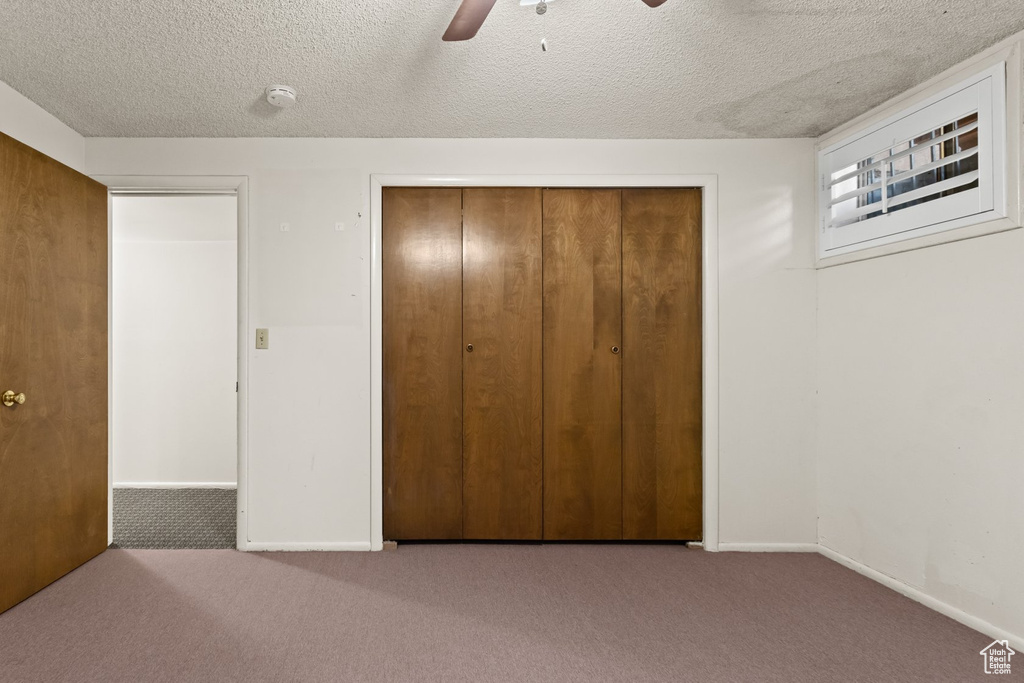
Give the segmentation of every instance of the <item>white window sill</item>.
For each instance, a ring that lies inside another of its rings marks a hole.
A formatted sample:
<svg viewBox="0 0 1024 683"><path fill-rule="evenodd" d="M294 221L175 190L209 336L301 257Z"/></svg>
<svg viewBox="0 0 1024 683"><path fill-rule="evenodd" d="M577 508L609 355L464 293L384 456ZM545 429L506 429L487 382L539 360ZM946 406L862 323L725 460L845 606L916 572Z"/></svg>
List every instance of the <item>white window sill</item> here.
<svg viewBox="0 0 1024 683"><path fill-rule="evenodd" d="M1000 217L992 220L922 236L912 237L899 241L831 256L820 257L816 260L815 269L821 269L945 244L1021 228L1021 224L1010 218Z"/></svg>

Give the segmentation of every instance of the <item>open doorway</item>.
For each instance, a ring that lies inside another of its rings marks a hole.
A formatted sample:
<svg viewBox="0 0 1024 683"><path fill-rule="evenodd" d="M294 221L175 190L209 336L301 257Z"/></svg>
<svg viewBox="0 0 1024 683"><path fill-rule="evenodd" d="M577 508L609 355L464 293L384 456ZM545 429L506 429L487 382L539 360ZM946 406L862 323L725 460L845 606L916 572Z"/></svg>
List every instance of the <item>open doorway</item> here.
<svg viewBox="0 0 1024 683"><path fill-rule="evenodd" d="M111 194L112 239L111 258L111 442L113 490L113 543L126 548L232 548L236 547L237 477L237 197L233 194L146 194Z"/></svg>

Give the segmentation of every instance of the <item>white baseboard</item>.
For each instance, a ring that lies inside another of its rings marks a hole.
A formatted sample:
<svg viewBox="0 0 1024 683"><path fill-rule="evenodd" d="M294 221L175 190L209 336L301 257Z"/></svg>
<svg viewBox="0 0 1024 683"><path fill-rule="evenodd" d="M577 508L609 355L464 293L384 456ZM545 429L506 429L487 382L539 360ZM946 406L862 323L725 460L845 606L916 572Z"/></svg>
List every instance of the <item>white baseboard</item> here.
<svg viewBox="0 0 1024 683"><path fill-rule="evenodd" d="M723 552L816 552L925 606L996 640L1007 640L1014 649L1024 652L1024 638L1000 628L980 618L971 615L959 609L901 581L867 566L819 543L737 543L721 542L718 549Z"/></svg>
<svg viewBox="0 0 1024 683"><path fill-rule="evenodd" d="M157 489L174 489L197 488L226 489L237 489L237 482L114 482L113 488L134 488Z"/></svg>
<svg viewBox="0 0 1024 683"><path fill-rule="evenodd" d="M819 545L815 543L764 543L720 542L718 548L720 552L818 552Z"/></svg>
<svg viewBox="0 0 1024 683"><path fill-rule="evenodd" d="M997 640L1007 640L1016 651L1024 651L1024 638L1006 631L984 620L969 614L897 579L878 571L822 545L818 545L818 550L822 555L915 601L956 621Z"/></svg>
<svg viewBox="0 0 1024 683"><path fill-rule="evenodd" d="M247 552L276 551L302 552L309 551L371 551L371 542L256 542L250 541L245 543L245 547L238 548Z"/></svg>

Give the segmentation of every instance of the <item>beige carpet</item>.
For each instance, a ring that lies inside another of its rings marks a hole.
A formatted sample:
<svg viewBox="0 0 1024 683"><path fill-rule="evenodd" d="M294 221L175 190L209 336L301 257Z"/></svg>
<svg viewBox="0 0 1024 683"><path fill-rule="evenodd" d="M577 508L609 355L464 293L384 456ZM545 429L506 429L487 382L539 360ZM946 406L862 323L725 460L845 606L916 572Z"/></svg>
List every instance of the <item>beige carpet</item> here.
<svg viewBox="0 0 1024 683"><path fill-rule="evenodd" d="M991 640L820 556L811 554L714 554L672 546L578 545L406 545L391 553L246 553L224 550L111 550L0 617L0 681L513 681L950 681L985 680L979 650Z"/></svg>

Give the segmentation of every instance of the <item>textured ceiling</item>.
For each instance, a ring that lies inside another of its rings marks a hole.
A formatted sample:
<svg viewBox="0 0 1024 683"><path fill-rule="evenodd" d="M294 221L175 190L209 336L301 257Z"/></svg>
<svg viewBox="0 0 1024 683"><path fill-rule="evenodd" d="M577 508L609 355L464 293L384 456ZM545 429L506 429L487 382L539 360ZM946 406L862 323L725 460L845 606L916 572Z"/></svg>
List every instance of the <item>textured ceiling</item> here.
<svg viewBox="0 0 1024 683"><path fill-rule="evenodd" d="M672 0L652 10L638 0L556 0L543 17L514 0L500 0L475 40L444 44L440 39L460 0L37 0L0 0L0 78L86 136L535 137L628 138L780 137L819 135L1024 27L1024 2L1017 0ZM277 110L263 101L263 89L272 82L296 86L300 103L292 110ZM547 38L549 51L541 52L540 39Z"/></svg>

